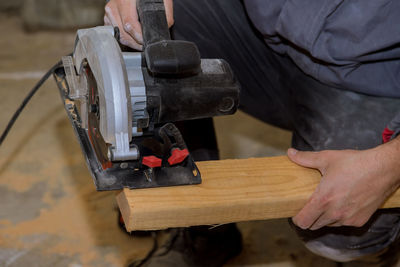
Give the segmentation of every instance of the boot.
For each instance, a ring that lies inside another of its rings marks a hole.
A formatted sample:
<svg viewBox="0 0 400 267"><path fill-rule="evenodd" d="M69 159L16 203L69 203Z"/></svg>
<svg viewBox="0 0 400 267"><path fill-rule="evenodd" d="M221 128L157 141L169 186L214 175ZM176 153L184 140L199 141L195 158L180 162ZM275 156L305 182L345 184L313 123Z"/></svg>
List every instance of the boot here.
<svg viewBox="0 0 400 267"><path fill-rule="evenodd" d="M146 258L132 263L128 267L160 267L177 266L182 267L189 266L198 267L202 266L213 267L218 267L223 265L230 259L234 257L240 253L242 249L242 240L241 235L235 224L228 224L213 228L206 226L202 226L196 227L171 229L171 233L168 241L160 248L152 250Z"/></svg>

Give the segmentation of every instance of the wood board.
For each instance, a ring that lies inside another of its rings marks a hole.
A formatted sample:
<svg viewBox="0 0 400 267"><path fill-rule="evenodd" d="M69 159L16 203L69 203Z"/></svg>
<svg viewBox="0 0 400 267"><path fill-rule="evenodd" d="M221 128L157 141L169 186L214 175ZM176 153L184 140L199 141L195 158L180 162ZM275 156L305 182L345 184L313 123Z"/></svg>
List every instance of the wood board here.
<svg viewBox="0 0 400 267"><path fill-rule="evenodd" d="M211 225L245 221L292 217L302 208L316 187L321 177L319 171L299 166L293 163L285 156L278 157L257 158L196 162L203 178L202 184L194 185L131 190L125 189L117 195L117 201L128 231L139 230L156 230L174 227L184 227L198 225ZM400 193L396 193L384 204L384 208L395 207L400 207Z"/></svg>

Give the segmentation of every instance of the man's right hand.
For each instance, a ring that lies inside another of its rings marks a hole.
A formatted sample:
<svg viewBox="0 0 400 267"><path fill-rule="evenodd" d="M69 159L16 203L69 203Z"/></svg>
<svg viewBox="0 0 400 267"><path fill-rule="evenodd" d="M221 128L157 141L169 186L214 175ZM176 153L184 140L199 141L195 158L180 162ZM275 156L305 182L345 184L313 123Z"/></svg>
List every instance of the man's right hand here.
<svg viewBox="0 0 400 267"><path fill-rule="evenodd" d="M367 150L328 150L317 152L303 152L292 149L287 150L290 160L302 166L317 169L321 172L322 178L318 186L301 211L293 218L293 222L302 229L316 230L326 226L344 226L361 227L367 222L377 209L381 207L388 197L400 187L400 167L399 163L400 149L400 136L389 142Z"/></svg>
<svg viewBox="0 0 400 267"><path fill-rule="evenodd" d="M138 50L142 50L143 39L142 34L141 26L139 20L136 6L137 0L110 0L105 7L105 12L104 21L105 25L110 25L114 27L118 27L120 31L120 43L124 45L132 48ZM164 0L164 2L168 27L172 26L174 22L173 17L173 0Z"/></svg>

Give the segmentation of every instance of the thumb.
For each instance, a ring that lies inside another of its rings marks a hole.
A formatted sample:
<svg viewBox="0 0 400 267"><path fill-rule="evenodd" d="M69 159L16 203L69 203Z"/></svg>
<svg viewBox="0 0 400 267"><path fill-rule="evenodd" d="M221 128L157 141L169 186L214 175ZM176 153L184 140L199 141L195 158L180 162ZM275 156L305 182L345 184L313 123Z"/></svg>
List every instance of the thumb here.
<svg viewBox="0 0 400 267"><path fill-rule="evenodd" d="M167 0L165 1L164 2L165 9L166 11L166 16L169 29L174 23L173 6L173 1L171 0Z"/></svg>
<svg viewBox="0 0 400 267"><path fill-rule="evenodd" d="M299 151L293 148L289 148L287 152L287 154L290 160L295 163L304 167L314 168L319 169L321 170L325 165L325 161L323 156L322 158L321 152L305 152Z"/></svg>

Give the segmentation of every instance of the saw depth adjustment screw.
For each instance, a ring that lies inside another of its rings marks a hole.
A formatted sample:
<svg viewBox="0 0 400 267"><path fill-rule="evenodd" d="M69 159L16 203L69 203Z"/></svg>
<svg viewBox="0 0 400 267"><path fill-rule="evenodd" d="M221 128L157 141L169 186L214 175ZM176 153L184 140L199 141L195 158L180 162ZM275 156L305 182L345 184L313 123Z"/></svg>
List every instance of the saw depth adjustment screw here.
<svg viewBox="0 0 400 267"><path fill-rule="evenodd" d="M142 165L144 165L148 167L148 169L144 170L144 174L145 174L147 181L152 182L152 181L154 177L154 168L157 168L162 166L162 159L159 158L155 156L146 156L142 158Z"/></svg>

